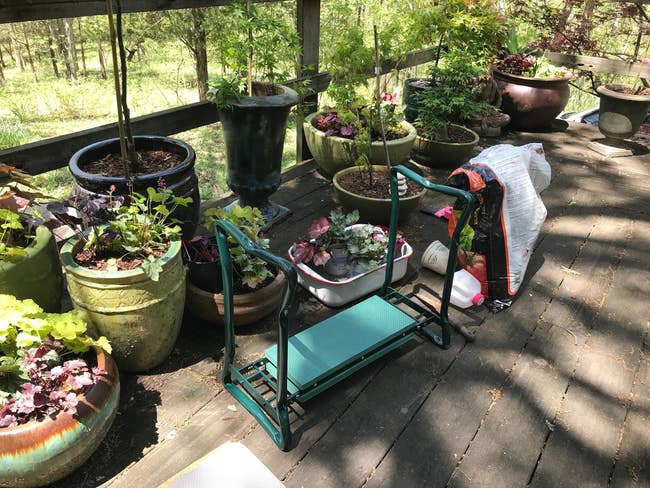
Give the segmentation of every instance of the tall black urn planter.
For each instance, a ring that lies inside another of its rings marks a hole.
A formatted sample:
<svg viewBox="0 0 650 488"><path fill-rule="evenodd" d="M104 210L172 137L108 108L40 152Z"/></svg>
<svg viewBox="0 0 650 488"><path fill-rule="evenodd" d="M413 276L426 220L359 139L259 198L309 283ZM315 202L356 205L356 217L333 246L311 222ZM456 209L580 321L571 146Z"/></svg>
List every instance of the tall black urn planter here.
<svg viewBox="0 0 650 488"><path fill-rule="evenodd" d="M227 184L239 197L237 204L243 207L248 205L259 208L263 214L267 227L291 214L289 209L270 202L269 198L279 187L281 180L281 166L283 149L288 117L291 107L297 104L299 100L297 93L288 87L267 83L253 83L253 96L243 96L229 108L219 108L218 112L222 125L226 147L227 169Z"/></svg>
<svg viewBox="0 0 650 488"><path fill-rule="evenodd" d="M162 136L134 136L136 151L162 150L179 155L183 159L181 163L174 167L166 170L134 177L133 186L133 191L144 192L148 186L156 188L160 180L178 197L191 197L193 201L186 207L178 207L172 216L182 222L183 238L188 239L193 236L200 217L200 199L198 181L194 168L196 157L194 150L188 145L182 141ZM69 161L69 169L74 179L74 194L95 197L108 195L111 185L116 186L113 195L127 195L130 191L125 177L105 176L86 172L84 168L86 164L99 160L109 154L120 154L119 138L100 141L87 146L76 152Z"/></svg>

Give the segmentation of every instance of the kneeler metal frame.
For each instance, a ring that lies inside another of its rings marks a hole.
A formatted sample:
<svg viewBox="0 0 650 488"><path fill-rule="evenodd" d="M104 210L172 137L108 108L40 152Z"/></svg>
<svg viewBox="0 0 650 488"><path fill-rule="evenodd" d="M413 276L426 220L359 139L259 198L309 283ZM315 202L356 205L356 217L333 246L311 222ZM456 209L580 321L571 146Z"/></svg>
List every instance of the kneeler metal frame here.
<svg viewBox="0 0 650 488"><path fill-rule="evenodd" d="M291 433L288 410L291 404L308 400L413 338L416 331L420 332L443 349L450 345L450 326L448 310L460 232L467 222L475 206L475 198L471 193L455 188L432 183L404 166L396 166L389 171L392 203L384 284L377 293L323 321L290 337L288 333L290 313L297 285L297 272L290 262L258 247L231 223L225 220L215 221L215 232L221 258L224 300L225 344L223 379L224 386L253 416L281 449L285 451L291 449ZM439 310L424 307L413 292L405 295L391 287L399 205L397 194L397 172L428 189L464 200L464 208L451 238L443 291ZM278 317L277 345L265 350L265 357L243 367L235 366L235 338L233 314L233 274L228 242L229 236L249 253L266 261L285 275L282 300ZM439 335L429 327L436 323L440 328Z"/></svg>

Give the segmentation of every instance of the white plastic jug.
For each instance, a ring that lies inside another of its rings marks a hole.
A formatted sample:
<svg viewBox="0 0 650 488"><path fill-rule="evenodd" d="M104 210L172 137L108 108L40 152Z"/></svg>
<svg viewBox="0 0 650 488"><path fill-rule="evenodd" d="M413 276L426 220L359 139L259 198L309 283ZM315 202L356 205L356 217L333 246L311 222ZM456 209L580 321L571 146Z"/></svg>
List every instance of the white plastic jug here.
<svg viewBox="0 0 650 488"><path fill-rule="evenodd" d="M455 272L453 280L453 284L450 299L451 303L460 308L467 308L473 305L478 306L484 302L484 295L481 294L481 284L472 274L461 268L460 270Z"/></svg>

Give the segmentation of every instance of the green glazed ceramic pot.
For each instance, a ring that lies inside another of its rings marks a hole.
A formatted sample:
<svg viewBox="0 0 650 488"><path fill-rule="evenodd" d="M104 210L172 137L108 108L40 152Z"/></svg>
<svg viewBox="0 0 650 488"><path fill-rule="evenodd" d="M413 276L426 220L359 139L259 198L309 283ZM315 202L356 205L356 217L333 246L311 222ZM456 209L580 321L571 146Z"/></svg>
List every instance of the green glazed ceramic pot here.
<svg viewBox="0 0 650 488"><path fill-rule="evenodd" d="M353 193L341 187L339 181L342 176L353 171L359 171L358 167L344 169L337 172L332 181L335 189L335 194L339 203L348 211L358 209L360 216L360 221L366 223L386 225L390 224L391 203L391 199L383 199L367 197ZM427 190L423 187L421 192L416 195L399 199L399 208L398 221L403 222L412 211L416 209ZM387 172L386 166L382 166L374 165L373 170L379 172Z"/></svg>
<svg viewBox="0 0 650 488"><path fill-rule="evenodd" d="M58 255L58 250L53 236L50 230L44 226L40 226L36 229L34 241L26 248L27 256L15 262L0 261L0 293L13 295L20 299L32 299L47 312L59 312L61 307L62 285L62 273Z"/></svg>
<svg viewBox="0 0 650 488"><path fill-rule="evenodd" d="M356 144L353 140L335 136L326 136L324 132L317 129L312 123L314 118L322 112L315 112L306 117L303 126L305 138L309 149L321 171L328 176L332 176L342 169L354 166L357 158ZM407 131L408 135L402 138L387 141L387 145L391 164L398 164L408 161L411 149L414 143L417 134L415 128L405 120L401 125L403 129ZM380 165L386 165L386 158L383 143L378 141L371 143L370 159L373 164Z"/></svg>
<svg viewBox="0 0 650 488"><path fill-rule="evenodd" d="M477 133L465 127L454 124L450 124L465 131L470 134L473 138L471 142L463 143L456 143L439 141L428 139L418 136L414 145L412 153L413 160L422 165L432 168L456 168L466 162L471 154L474 147L479 142L479 137Z"/></svg>
<svg viewBox="0 0 650 488"><path fill-rule="evenodd" d="M181 327L186 289L186 274L180 255L181 241L172 242L166 254L159 258L163 268L157 281L152 281L141 268L125 271L97 271L79 266L72 258L81 243L76 238L65 244L61 251L61 258L67 277L67 286L74 308L80 311L91 327L95 327L97 333L105 336L111 341L113 357L122 371L136 372L149 370L161 364L171 353Z"/></svg>
<svg viewBox="0 0 650 488"><path fill-rule="evenodd" d="M120 388L118 369L111 357L100 349L95 349L97 356L97 366L107 372L88 392L78 397L77 413L73 416L66 413L60 413L54 418L48 417L41 421L33 421L19 426L0 429L0 487L12 487L17 488L42 486L60 479L69 474L83 464L97 448L110 428L118 408Z"/></svg>

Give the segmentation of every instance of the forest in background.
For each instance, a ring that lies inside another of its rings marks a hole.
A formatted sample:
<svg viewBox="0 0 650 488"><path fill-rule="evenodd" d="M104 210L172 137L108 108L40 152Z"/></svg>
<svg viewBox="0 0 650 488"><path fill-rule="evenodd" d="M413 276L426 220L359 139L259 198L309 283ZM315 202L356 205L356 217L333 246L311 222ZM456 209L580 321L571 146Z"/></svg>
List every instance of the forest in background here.
<svg viewBox="0 0 650 488"><path fill-rule="evenodd" d="M0 25L0 149L11 147L112 122L117 118L111 72L111 60L107 16L95 16ZM223 74L234 60L246 54L233 49L237 35L232 10L227 7L124 14L124 28L129 67L129 99L132 115L137 116L205 99L208 80L213 76ZM428 0L353 0L335 1L322 0L320 71L340 70L341 56L355 56L340 47L351 43L350 33L361 31L368 41L375 23L379 27L383 57L396 56L407 51L437 45L441 29L465 28L462 32L481 36L480 20L470 9L494 7L490 1L449 0L435 3ZM551 50L638 61L649 57L650 23L641 5L595 0L557 2L512 0L498 2L503 14L501 22L515 19L521 42L535 42ZM225 161L219 123L176 135L195 147L202 198L215 198L225 191ZM280 68L275 74L279 80L293 77L297 53L283 47L283 38L259 39L259 67L267 63ZM291 28L295 26L296 3L291 1L256 4L268 22L279 20ZM595 83L611 81L614 76L599 74L597 80L584 77L577 81L568 110L577 110L597 104L597 99L585 91ZM39 176L39 182L51 190L67 191L67 168ZM389 92L398 89L403 78L427 72L425 66L385 76L384 85ZM285 167L295 162L295 131L292 125L288 132L284 161ZM450 14L440 17L440 4L445 4Z"/></svg>

